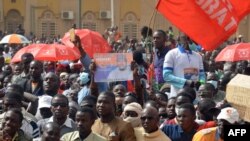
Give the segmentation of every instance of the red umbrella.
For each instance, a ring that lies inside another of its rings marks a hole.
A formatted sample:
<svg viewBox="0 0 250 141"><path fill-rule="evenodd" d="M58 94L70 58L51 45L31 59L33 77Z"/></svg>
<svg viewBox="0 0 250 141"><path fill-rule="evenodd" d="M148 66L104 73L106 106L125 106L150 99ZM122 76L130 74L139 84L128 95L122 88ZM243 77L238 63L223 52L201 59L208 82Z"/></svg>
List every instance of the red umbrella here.
<svg viewBox="0 0 250 141"><path fill-rule="evenodd" d="M37 60L46 61L50 61L69 60L75 60L80 58L80 54L77 48L71 48L64 45L58 44L32 44L30 45L25 47L19 50L14 56L11 61L12 63L15 62L19 62L21 59L22 54L27 53L32 53L36 61Z"/></svg>
<svg viewBox="0 0 250 141"><path fill-rule="evenodd" d="M108 43L102 36L100 33L86 29L77 29L76 31L75 29L75 34L79 36L84 49L88 55L92 58L94 53L106 53L111 51L112 50ZM74 47L74 45L70 40L70 34L69 32L65 34L61 41L66 45L72 47Z"/></svg>
<svg viewBox="0 0 250 141"><path fill-rule="evenodd" d="M244 60L250 60L250 43L238 43L240 44L236 44L230 45L226 47L219 53L215 59L215 61L228 61L232 62Z"/></svg>
<svg viewBox="0 0 250 141"><path fill-rule="evenodd" d="M32 44L30 45L29 45L25 47L24 47L17 51L11 60L11 63L20 62L21 60L21 56L25 53L30 53L34 55L32 56L35 56L39 50L38 48L40 48L44 46L47 46L47 44Z"/></svg>

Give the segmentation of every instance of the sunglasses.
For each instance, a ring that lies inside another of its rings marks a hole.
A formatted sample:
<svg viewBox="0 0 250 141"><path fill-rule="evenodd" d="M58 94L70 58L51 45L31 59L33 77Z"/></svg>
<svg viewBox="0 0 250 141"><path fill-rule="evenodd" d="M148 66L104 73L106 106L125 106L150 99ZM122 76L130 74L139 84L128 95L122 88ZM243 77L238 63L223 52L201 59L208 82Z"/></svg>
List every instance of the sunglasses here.
<svg viewBox="0 0 250 141"><path fill-rule="evenodd" d="M51 105L54 107L59 107L57 106L64 107L68 107L68 104L64 103L52 103Z"/></svg>

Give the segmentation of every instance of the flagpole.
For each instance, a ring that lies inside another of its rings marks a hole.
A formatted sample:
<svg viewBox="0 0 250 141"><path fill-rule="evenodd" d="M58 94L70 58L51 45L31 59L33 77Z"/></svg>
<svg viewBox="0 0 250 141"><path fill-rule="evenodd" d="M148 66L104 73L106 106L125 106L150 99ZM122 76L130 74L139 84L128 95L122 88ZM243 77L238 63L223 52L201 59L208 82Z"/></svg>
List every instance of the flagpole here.
<svg viewBox="0 0 250 141"><path fill-rule="evenodd" d="M149 23L148 28L150 28L150 27L153 17L155 17L156 11L156 9L154 9L151 15L151 17ZM149 29L147 31L147 36L145 37L148 37L149 31ZM153 25L154 27L154 23L155 23L154 21ZM154 18L154 19L155 19L156 18Z"/></svg>
<svg viewBox="0 0 250 141"><path fill-rule="evenodd" d="M149 30L152 20L154 20L153 24L152 29L153 30L155 22L156 9L154 8L153 12L152 12L148 26L147 34L146 37L147 38L149 34ZM155 76L151 75L151 78L149 78L151 82L150 81L151 85L151 90L153 90L153 88L154 84L152 83L154 83L153 78ZM150 53L150 57L152 54L153 59L152 57L152 64L154 67L154 58L152 53ZM154 72L154 68L153 66L153 70Z"/></svg>

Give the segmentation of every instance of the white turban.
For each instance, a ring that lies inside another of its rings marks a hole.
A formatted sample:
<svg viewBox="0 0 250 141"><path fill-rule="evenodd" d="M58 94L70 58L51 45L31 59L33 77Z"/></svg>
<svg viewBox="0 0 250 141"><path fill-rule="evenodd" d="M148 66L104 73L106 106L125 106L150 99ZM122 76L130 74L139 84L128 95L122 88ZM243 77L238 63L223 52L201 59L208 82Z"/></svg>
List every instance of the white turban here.
<svg viewBox="0 0 250 141"><path fill-rule="evenodd" d="M124 112L127 111L135 111L138 115L140 118L142 113L142 109L141 105L135 102L133 102L125 106L124 111Z"/></svg>
<svg viewBox="0 0 250 141"><path fill-rule="evenodd" d="M125 106L123 114L127 111L133 111L137 113L139 115L136 117L130 117L130 116L123 119L125 121L131 123L132 127L140 127L141 125L141 120L140 120L142 113L142 109L141 105L135 102L134 102L132 103L131 103Z"/></svg>

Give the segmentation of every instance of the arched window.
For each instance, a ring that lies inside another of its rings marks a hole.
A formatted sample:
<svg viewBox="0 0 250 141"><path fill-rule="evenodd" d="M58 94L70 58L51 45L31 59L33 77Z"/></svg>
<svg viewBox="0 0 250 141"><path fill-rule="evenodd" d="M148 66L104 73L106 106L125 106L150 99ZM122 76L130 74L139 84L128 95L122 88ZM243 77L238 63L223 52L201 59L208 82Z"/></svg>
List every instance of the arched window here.
<svg viewBox="0 0 250 141"><path fill-rule="evenodd" d="M135 14L130 12L126 14L124 19L123 20L123 35L124 33L123 37L129 36L127 37L129 38L137 38L138 34L138 20L135 15Z"/></svg>
<svg viewBox="0 0 250 141"><path fill-rule="evenodd" d="M94 13L90 12L86 12L83 17L82 22L82 28L89 29L95 31L97 31L98 28L97 25L98 22L96 17Z"/></svg>
<svg viewBox="0 0 250 141"><path fill-rule="evenodd" d="M23 25L23 19L19 11L13 9L9 11L8 12L6 18L6 24L5 22L6 31L9 33L14 33L20 23L21 24Z"/></svg>
<svg viewBox="0 0 250 141"><path fill-rule="evenodd" d="M56 35L57 29L57 25L55 21L55 18L52 12L50 11L45 11L42 15L40 19L39 18L39 23L40 27L39 25L40 31L39 29L40 37L43 33L46 37L52 37Z"/></svg>

